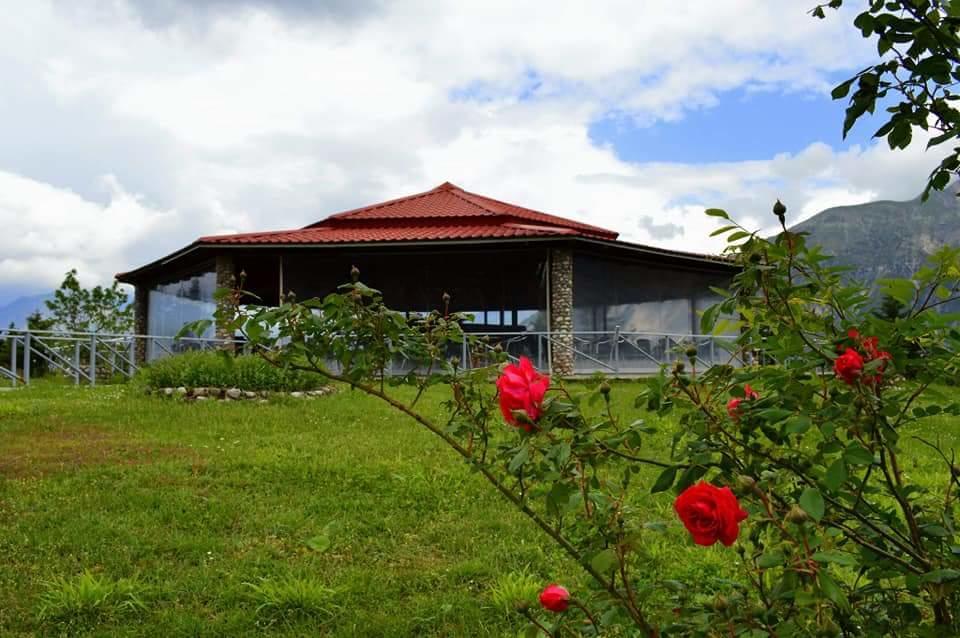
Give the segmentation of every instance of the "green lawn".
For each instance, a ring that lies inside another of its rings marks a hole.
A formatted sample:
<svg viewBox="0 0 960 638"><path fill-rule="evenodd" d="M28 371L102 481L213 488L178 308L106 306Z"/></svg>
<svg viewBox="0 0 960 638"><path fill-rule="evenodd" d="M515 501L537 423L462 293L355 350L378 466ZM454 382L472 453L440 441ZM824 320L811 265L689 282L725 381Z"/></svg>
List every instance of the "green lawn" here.
<svg viewBox="0 0 960 638"><path fill-rule="evenodd" d="M390 636L515 636L525 624L494 606L489 589L502 576L527 572L543 583L560 580L575 590L586 582L580 571L428 432L374 400L348 391L315 400L289 399L268 403L185 403L137 395L121 386L91 389L44 384L0 396L0 635L195 636L275 635ZM736 569L736 555L720 548L694 549L671 513L672 495L648 496L638 487L636 500L647 518L668 522L666 534L651 532L644 544L648 577L703 583ZM616 384L613 397L628 414L637 384ZM947 430L942 420L921 425L928 437ZM425 409L440 412L439 395L426 396ZM651 439L653 447L666 447L669 433ZM650 471L637 485L649 485L656 472ZM927 470L926 459L912 470Z"/></svg>

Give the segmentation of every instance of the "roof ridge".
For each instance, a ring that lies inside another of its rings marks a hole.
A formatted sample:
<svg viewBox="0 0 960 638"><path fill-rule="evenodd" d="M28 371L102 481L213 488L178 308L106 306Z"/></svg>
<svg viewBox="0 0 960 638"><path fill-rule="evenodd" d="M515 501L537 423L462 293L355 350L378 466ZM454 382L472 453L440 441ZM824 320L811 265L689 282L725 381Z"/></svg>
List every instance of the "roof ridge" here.
<svg viewBox="0 0 960 638"><path fill-rule="evenodd" d="M463 201L484 211L492 215L496 215L511 216L504 213L500 213L468 199L469 198L463 196L472 194L461 188L455 186L451 189L448 189L450 193Z"/></svg>
<svg viewBox="0 0 960 638"><path fill-rule="evenodd" d="M466 195L484 200L488 200L504 206L511 209L518 209L521 211L544 217L554 222L558 225L568 228L591 229L599 234L617 237L620 233L605 228L547 213L508 202L462 189L457 189ZM521 215L511 215L521 219L524 219ZM510 215L510 212L500 214ZM473 201L477 206L482 206ZM486 211L491 209L484 208ZM545 220L537 220L542 222Z"/></svg>
<svg viewBox="0 0 960 638"><path fill-rule="evenodd" d="M303 227L303 229L313 228L329 220L336 219L343 219L355 214L378 209L404 202L427 196L434 193L452 188L459 188L449 182L444 183L430 190L399 197L374 204L359 207L331 214L322 219Z"/></svg>

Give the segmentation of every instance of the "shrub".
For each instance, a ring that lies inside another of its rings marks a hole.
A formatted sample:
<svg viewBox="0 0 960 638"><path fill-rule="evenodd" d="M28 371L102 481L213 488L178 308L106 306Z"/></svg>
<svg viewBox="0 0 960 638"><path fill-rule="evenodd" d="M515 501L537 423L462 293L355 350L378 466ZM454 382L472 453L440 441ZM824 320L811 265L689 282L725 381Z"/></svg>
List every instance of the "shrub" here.
<svg viewBox="0 0 960 638"><path fill-rule="evenodd" d="M141 368L135 378L136 383L144 387L156 388L184 386L190 388L201 387L238 388L254 391L301 391L321 387L323 379L315 374L275 366L254 355L232 356L226 352L190 352L161 359Z"/></svg>
<svg viewBox="0 0 960 638"><path fill-rule="evenodd" d="M508 364L507 355L463 333L460 315L438 312L414 321L386 307L380 293L355 280L322 300L283 303L279 308L222 307L217 316L231 328L240 330L278 366L312 370L383 400L440 438L591 576L593 588L573 587L569 575L558 574L539 596L541 610L520 607L533 635L565 635L574 630L588 635L697 636L960 636L960 536L956 508L960 477L954 451L917 436L910 426L929 415L960 414L960 401L935 389L960 374L960 336L956 319L937 310L960 297L960 249L942 248L913 279L882 281L882 291L903 303L905 311L892 319L873 315L865 288L848 284L804 234L785 230L785 206L773 207L784 230L770 241L731 222L713 234L725 234L740 269L721 303L702 313L702 332L725 332L732 320L739 331L728 364L702 368L695 347L680 348L674 366L647 380L636 402L656 415L675 414L679 425L668 458L650 458L643 443L656 430L641 420L630 422L614 412L610 384L596 378L583 393L535 370L528 359ZM683 525L685 537L730 566L732 577L719 581L660 579L646 571L644 545L650 534L676 534ZM645 519L632 504L638 498L672 490L674 524ZM415 387L416 393L393 393L386 380L389 363L400 355L424 373L390 380ZM437 418L418 407L417 400L429 386L449 388L446 413ZM444 359L451 346L466 341L477 359L490 356L495 365L463 369L457 359ZM911 469L921 453L937 460L941 470L920 482ZM506 578L496 599L513 598L514 583ZM730 221L726 212L712 208L706 214ZM336 372L321 363L339 361Z"/></svg>

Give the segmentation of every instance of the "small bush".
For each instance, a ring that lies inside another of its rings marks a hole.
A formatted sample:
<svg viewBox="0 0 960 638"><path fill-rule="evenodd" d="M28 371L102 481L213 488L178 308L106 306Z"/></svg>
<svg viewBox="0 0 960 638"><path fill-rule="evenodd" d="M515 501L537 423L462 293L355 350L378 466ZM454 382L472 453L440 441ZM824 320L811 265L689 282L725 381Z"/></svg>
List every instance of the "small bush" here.
<svg viewBox="0 0 960 638"><path fill-rule="evenodd" d="M41 595L39 614L41 620L72 627L87 626L113 620L119 617L136 614L147 609L143 601L145 587L136 580L124 579L114 580L106 576L100 576L85 572L79 576L72 578L59 577L47 583L46 591Z"/></svg>
<svg viewBox="0 0 960 638"><path fill-rule="evenodd" d="M250 598L257 604L256 611L257 616L270 623L278 621L290 621L303 618L328 619L334 615L338 607L333 601L336 592L315 580L288 576L276 580L264 579L257 583L245 583L250 590Z"/></svg>
<svg viewBox="0 0 960 638"><path fill-rule="evenodd" d="M253 355L234 356L224 352L189 352L158 360L142 368L136 376L136 382L144 387L158 388L167 387L210 387L229 388L233 387L254 391L299 391L320 388L323 384L323 379L317 375L276 367Z"/></svg>

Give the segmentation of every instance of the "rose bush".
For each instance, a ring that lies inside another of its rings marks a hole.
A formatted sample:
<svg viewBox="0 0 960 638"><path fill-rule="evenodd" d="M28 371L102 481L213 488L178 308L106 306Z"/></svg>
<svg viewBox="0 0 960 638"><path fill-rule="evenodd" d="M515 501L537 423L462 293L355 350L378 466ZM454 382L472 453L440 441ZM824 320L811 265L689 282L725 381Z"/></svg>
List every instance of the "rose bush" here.
<svg viewBox="0 0 960 638"><path fill-rule="evenodd" d="M462 316L444 310L411 320L385 306L380 293L355 280L327 298L260 308L246 304L242 290L221 292L218 318L227 330L240 330L269 362L292 369L310 370L381 399L438 437L591 577L592 591L576 598L558 586L547 587L541 613L527 604L518 606L534 635L751 636L947 636L959 633L960 546L955 508L960 476L952 451L916 434L915 422L935 414L960 415L960 403L939 389L956 382L960 368L960 336L955 317L938 311L960 292L960 250L943 249L913 279L884 281L881 289L906 309L892 320L874 315L865 289L843 282L840 272L802 234L785 230L770 241L727 221L721 229L740 268L719 304L702 312L701 332L737 330L728 365L703 366L694 348L679 351L679 361L634 389L638 407L675 423L670 456L656 459L644 453L644 439L656 431L643 420L624 420L612 407L613 386L599 380L573 387L537 372L527 360L511 363L499 347L464 333ZM736 576L683 582L649 573L646 546L657 533L679 541L684 527L699 552L714 552ZM674 500L674 520L646 520L634 505L639 498ZM418 411L418 398L432 386L447 392L446 414L438 420ZM917 482L910 471L920 456L941 463L938 482ZM390 377L390 363L401 357L412 373ZM466 343L471 366L448 355ZM774 211L783 224L787 210L779 202ZM413 393L393 393L394 385L412 386ZM710 216L728 221L725 211L709 210Z"/></svg>

